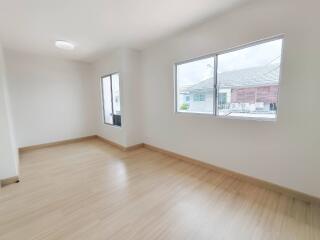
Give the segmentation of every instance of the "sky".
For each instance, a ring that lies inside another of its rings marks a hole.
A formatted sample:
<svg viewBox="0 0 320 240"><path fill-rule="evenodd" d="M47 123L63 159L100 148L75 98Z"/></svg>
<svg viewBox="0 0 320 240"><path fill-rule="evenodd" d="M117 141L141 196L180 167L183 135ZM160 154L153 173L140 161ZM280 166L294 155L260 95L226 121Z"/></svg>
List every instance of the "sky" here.
<svg viewBox="0 0 320 240"><path fill-rule="evenodd" d="M282 39L278 39L265 43L249 47L239 50L218 55L218 74L220 73L248 68L263 66L271 63L273 64L280 63L281 59L282 45ZM200 60L183 64L177 66L177 72L178 86L185 86L192 85L209 78L213 76L214 63L214 59L215 58L211 57Z"/></svg>

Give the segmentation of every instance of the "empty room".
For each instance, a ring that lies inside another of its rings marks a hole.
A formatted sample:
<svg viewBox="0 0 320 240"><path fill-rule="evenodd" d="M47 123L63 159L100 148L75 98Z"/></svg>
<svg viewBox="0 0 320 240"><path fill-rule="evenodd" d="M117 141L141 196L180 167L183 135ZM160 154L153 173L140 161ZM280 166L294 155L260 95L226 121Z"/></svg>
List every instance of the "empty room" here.
<svg viewBox="0 0 320 240"><path fill-rule="evenodd" d="M0 0L0 240L265 240L320 240L320 44L320 2L316 0L176 0Z"/></svg>

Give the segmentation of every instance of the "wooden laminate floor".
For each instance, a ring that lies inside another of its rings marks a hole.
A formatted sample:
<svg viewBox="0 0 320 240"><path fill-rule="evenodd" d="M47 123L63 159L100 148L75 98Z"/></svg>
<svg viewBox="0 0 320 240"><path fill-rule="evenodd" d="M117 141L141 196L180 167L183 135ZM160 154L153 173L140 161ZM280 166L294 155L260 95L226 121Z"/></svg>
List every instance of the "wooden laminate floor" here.
<svg viewBox="0 0 320 240"><path fill-rule="evenodd" d="M292 198L222 175L211 170L175 159L143 148L129 152L123 152L99 140L90 140L82 142L24 152L21 157L21 183L10 185L0 190L0 240L41 240L66 239L70 240L149 239L169 239L175 240L195 239L199 240L232 239L240 240L259 239L303 240L320 239L320 208Z"/></svg>

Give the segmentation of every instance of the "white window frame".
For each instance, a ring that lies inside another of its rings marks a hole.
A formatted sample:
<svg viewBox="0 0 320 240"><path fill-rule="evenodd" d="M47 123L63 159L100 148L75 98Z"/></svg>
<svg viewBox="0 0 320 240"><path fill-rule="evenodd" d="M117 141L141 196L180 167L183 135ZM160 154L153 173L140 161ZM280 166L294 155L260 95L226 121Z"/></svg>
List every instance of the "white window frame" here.
<svg viewBox="0 0 320 240"><path fill-rule="evenodd" d="M230 48L226 50L216 52L216 53L209 54L194 58L182 61L176 62L174 65L174 113L180 115L201 115L213 117L223 119L250 120L259 121L269 121L274 122L278 119L280 95L280 85L282 81L283 60L285 40L284 34L271 37L249 43ZM255 46L274 41L282 40L281 60L280 65L279 82L279 86L277 100L277 110L275 118L253 117L222 116L217 115L218 93L217 83L218 73L217 74L218 67L218 56L224 54L236 51ZM213 96L213 113L185 112L178 110L178 98L177 75L177 70L178 66L184 64L201 60L207 58L214 58L215 61L213 79L214 84L213 89L214 89Z"/></svg>
<svg viewBox="0 0 320 240"><path fill-rule="evenodd" d="M121 90L121 82L120 73L118 72L112 72L114 73L106 74L100 77L101 98L102 112L102 118L103 122L105 125L117 128L122 128L123 124L123 115L122 111ZM121 126L120 126L106 122L105 115L105 107L104 96L103 79L109 77L110 77L111 85L111 100L113 115L114 113L113 99L112 86L112 76L114 75L118 75L119 77L119 96L121 112Z"/></svg>

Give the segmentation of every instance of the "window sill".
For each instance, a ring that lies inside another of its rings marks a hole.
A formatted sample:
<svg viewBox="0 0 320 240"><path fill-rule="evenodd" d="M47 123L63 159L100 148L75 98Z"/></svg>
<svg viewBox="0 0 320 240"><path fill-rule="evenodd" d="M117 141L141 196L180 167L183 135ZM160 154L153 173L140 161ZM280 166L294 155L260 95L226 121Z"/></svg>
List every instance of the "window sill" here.
<svg viewBox="0 0 320 240"><path fill-rule="evenodd" d="M214 115L213 113L209 113L185 112L176 112L173 114L180 116L178 115L184 116L188 116L193 117L200 116L217 119L235 120L248 121L267 122L277 122L277 118L268 118L252 117L248 117L230 116L224 116Z"/></svg>
<svg viewBox="0 0 320 240"><path fill-rule="evenodd" d="M121 129L123 127L121 126L115 125L107 123L104 123L104 125L110 127L117 128Z"/></svg>

